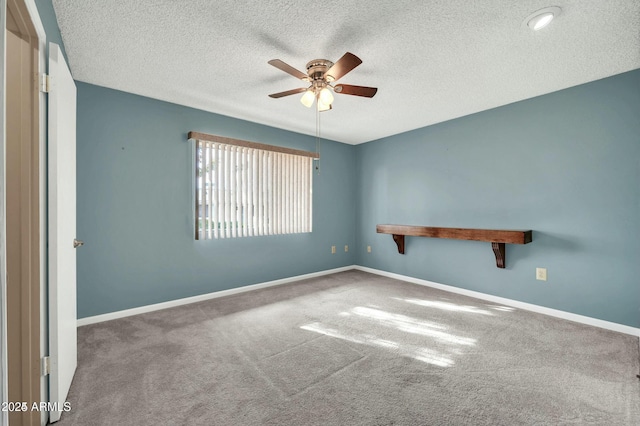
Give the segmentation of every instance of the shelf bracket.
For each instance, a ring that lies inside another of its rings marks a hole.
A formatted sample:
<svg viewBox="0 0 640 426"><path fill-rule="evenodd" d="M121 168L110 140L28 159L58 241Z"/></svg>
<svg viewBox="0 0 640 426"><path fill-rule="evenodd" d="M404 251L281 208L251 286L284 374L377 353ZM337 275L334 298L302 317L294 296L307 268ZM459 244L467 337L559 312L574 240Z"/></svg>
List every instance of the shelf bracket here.
<svg viewBox="0 0 640 426"><path fill-rule="evenodd" d="M405 253L405 235L396 234L392 234L393 239L395 242L398 248L398 253L403 254Z"/></svg>
<svg viewBox="0 0 640 426"><path fill-rule="evenodd" d="M491 245L496 258L496 264L498 268L500 268L504 269L506 261L505 256L506 253L505 248L505 243L492 242Z"/></svg>

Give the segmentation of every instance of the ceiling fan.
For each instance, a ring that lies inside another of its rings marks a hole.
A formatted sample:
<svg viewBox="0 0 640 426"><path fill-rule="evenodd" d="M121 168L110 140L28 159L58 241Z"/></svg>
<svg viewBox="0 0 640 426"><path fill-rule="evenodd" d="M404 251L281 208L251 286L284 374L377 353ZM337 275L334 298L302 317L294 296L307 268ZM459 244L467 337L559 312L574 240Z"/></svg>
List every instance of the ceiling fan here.
<svg viewBox="0 0 640 426"><path fill-rule="evenodd" d="M311 107L316 99L318 111L326 111L332 109L333 96L331 92L342 94L373 98L378 88L343 84L331 85L363 62L358 57L348 51L335 63L325 59L314 59L306 64L306 74L278 59L268 60L269 64L299 79L310 83L309 87L290 90L268 95L272 98L278 98L304 92L301 101L306 107Z"/></svg>

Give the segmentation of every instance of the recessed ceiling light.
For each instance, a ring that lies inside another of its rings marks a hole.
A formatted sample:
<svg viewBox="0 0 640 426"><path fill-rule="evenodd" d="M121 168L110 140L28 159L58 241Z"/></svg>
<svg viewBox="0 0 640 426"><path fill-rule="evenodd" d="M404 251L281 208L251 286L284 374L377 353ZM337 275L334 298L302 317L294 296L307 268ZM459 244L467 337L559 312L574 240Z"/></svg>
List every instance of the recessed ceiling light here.
<svg viewBox="0 0 640 426"><path fill-rule="evenodd" d="M539 10L535 12L530 15L524 20L523 25L535 31L539 30L547 26L554 18L560 14L561 10L559 7L553 6Z"/></svg>

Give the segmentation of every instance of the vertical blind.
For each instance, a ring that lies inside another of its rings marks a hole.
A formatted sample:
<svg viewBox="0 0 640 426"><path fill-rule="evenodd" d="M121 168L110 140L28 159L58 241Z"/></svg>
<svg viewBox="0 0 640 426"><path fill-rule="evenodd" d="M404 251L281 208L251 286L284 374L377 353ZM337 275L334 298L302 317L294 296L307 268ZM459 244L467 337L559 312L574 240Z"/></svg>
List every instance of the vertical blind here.
<svg viewBox="0 0 640 426"><path fill-rule="evenodd" d="M195 158L196 240L312 232L312 185L314 153L191 132L188 138L196 140Z"/></svg>

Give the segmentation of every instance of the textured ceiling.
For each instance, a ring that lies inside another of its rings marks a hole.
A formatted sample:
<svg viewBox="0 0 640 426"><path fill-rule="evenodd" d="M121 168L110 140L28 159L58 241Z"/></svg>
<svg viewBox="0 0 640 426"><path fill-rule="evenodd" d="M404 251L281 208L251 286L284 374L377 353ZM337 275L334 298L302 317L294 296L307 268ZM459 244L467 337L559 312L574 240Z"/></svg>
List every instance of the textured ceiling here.
<svg viewBox="0 0 640 426"><path fill-rule="evenodd" d="M310 59L323 58L335 61L348 51L360 57L364 63L341 79L340 83L379 87L377 95L371 99L336 94L333 110L321 114L321 137L356 144L418 128L635 69L640 67L640 0L447 0L326 0L319 2L284 0L263 1L233 0L104 0L98 1L52 0L74 79L306 134L315 135L315 112L299 103L300 94L273 100L267 94L305 86L302 82L266 63L277 57L303 72ZM549 26L535 33L522 23L532 12L549 6L560 6L563 12Z"/></svg>

